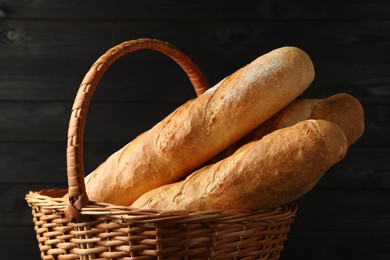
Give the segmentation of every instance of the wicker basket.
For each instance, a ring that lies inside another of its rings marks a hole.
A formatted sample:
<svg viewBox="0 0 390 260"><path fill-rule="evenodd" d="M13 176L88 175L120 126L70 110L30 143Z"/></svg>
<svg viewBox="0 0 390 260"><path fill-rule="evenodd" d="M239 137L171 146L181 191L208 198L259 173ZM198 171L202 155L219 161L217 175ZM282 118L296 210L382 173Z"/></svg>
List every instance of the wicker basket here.
<svg viewBox="0 0 390 260"><path fill-rule="evenodd" d="M279 259L291 225L294 221L297 209L295 204L287 204L277 208L264 210L242 210L230 211L212 210L195 212L179 211L157 211L140 209L90 201L85 191L83 160L83 134L86 116L91 98L101 77L111 64L127 53L142 49L152 49L163 53L178 63L187 74L198 95L207 90L207 84L199 70L188 57L171 45L154 39L139 39L122 43L109 50L99 58L86 75L82 82L73 105L68 131L67 158L68 189L55 189L32 192L26 195L27 202L31 206L36 235L42 259L165 259ZM67 192L70 199L63 198Z"/></svg>

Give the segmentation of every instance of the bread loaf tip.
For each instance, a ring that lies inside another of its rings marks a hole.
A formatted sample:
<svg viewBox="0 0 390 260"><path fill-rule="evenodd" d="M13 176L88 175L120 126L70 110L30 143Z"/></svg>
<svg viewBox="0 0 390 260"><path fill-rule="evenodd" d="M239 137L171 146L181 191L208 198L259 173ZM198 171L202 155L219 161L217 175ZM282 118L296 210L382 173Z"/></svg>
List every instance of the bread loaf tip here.
<svg viewBox="0 0 390 260"><path fill-rule="evenodd" d="M163 186L147 192L133 203L133 207L149 209L174 210L195 210L220 209L225 210L248 209L260 209L276 207L295 200L311 190L318 181L329 168L343 158L348 148L346 137L341 128L335 124L324 120L305 120L291 126L277 130L256 141L251 142L243 146L232 155L214 164L206 166L193 173L183 181Z"/></svg>

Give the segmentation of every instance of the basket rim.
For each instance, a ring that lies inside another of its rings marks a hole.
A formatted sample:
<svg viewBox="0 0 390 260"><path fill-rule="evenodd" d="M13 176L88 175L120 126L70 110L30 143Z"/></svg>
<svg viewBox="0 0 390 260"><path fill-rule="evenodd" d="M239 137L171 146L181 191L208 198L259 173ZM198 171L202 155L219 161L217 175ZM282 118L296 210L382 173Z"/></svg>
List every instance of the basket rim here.
<svg viewBox="0 0 390 260"><path fill-rule="evenodd" d="M140 222L144 223L167 222L207 222L230 223L240 221L266 221L270 222L274 221L278 222L286 220L286 224L292 224L293 220L296 216L298 208L296 204L292 202L274 208L260 209L245 209L225 210L217 209L197 211L193 211L177 210L178 211L141 209L128 206L120 206L108 203L96 202L92 201L80 210L81 215L86 216L92 219L98 219L103 217L122 222ZM25 198L30 207L38 207L44 210L50 210L55 214L65 214L68 198L64 196L67 192L67 189L45 189L37 191L30 191Z"/></svg>

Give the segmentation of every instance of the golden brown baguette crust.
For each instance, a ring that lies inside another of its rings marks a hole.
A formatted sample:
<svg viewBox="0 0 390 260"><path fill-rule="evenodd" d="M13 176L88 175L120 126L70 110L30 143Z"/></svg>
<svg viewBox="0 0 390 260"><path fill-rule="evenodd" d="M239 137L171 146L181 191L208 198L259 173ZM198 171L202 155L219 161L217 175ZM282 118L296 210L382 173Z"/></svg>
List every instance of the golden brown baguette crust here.
<svg viewBox="0 0 390 260"><path fill-rule="evenodd" d="M257 127L245 136L235 143L231 145L212 158L207 164L211 164L229 156L232 154L243 145L252 141L261 139L264 136L275 130L290 126L304 120L311 119L321 119L333 122L340 126L342 128L346 135L349 146L356 142L362 135L364 131L364 113L361 103L354 97L345 93L338 93L327 98L321 99L306 99L296 100L292 102L272 117L262 124Z"/></svg>
<svg viewBox="0 0 390 260"><path fill-rule="evenodd" d="M300 49L293 47L283 47L266 54L234 73L198 97L184 104L148 131L139 136L119 151L111 156L86 179L86 190L91 200L111 203L119 205L129 205L142 194L152 189L175 181L187 175L228 146L269 118L299 95L307 88L314 78L314 70L313 65L308 55Z"/></svg>
<svg viewBox="0 0 390 260"><path fill-rule="evenodd" d="M207 166L195 172L182 181L177 183L166 185L148 192L135 201L132 206L137 208L163 210L195 210L218 209L228 210L233 209L258 209L276 207L294 200L298 198L310 190L324 173L334 164L343 158L347 150L347 142L344 132L336 124L322 120L306 120L291 126L274 131L260 140L252 142L242 147L229 157L212 165Z"/></svg>

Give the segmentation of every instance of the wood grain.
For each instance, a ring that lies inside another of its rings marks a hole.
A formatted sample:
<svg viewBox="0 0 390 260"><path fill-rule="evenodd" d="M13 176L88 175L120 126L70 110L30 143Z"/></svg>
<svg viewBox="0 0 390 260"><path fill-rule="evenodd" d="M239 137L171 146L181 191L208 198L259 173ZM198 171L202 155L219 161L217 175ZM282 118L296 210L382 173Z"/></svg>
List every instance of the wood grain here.
<svg viewBox="0 0 390 260"><path fill-rule="evenodd" d="M390 93L389 86L390 81L388 60L390 47L389 22L315 22L311 23L299 22L223 22L201 23L189 22L184 23L164 22L114 22L110 23L82 21L75 26L73 22L65 21L50 23L43 21L7 20L0 24L0 47L0 56L4 62L0 63L0 100L73 100L80 81L94 61L109 48L123 41L140 37L156 37L167 40L188 54L201 69L210 83L212 85L267 51L285 45L293 45L301 47L311 55L316 69L316 78L312 85L304 95L308 97L321 97L343 91L365 99L372 98L386 101ZM186 78L179 68L165 57L146 51L130 54L112 67L102 81L102 88L110 88L103 95L97 95L96 100L152 100L181 101L194 95ZM308 33L311 37L302 37L302 33ZM194 34L197 40L193 43Z"/></svg>
<svg viewBox="0 0 390 260"><path fill-rule="evenodd" d="M13 59L29 59L34 60L41 59L72 60L89 59L93 61L110 47L123 41L143 37L153 37L170 42L195 59L206 58L208 62L222 64L227 61L235 63L225 64L227 69L245 64L262 53L284 45L293 45L303 48L312 56L315 62L323 63L331 61L341 63L362 61L372 63L386 61L389 53L389 40L390 34L388 30L390 22L385 21L351 22L297 21L230 21L224 22L188 21L180 22L168 21L164 22L146 21L115 21L108 23L104 21L56 21L50 24L45 20L15 20L4 20L0 25L1 44L0 55L5 58L12 53ZM311 37L303 37L306 33Z"/></svg>
<svg viewBox="0 0 390 260"><path fill-rule="evenodd" d="M316 230L310 231L294 231L294 228L290 233L285 248L282 252L281 257L282 260L290 260L301 259L305 260L314 259L326 260L333 259L355 259L360 260L367 259L384 260L390 258L387 241L389 241L389 235L388 231L381 231L379 228L376 232L362 231L357 228L353 231L320 231ZM382 243L377 241L385 241Z"/></svg>
<svg viewBox="0 0 390 260"><path fill-rule="evenodd" d="M263 1L245 0L239 3L231 1L215 0L212 4L205 0L188 0L184 6L179 0L170 0L162 2L148 0L140 2L132 2L116 0L108 2L103 0L86 0L82 6L77 0L69 0L65 3L46 0L42 1L24 0L3 0L2 17L18 18L53 19L104 19L111 20L126 19L130 20L134 19L141 20L145 19L152 20L170 20L174 19L185 20L193 19L200 20L222 20L227 19L231 20L238 19L250 20L267 19L303 19L320 20L324 19L361 20L387 19L390 15L388 1L342 1L331 0L315 3L309 0L289 1L277 1L267 0Z"/></svg>
<svg viewBox="0 0 390 260"><path fill-rule="evenodd" d="M15 260L26 259L40 259L40 255L38 245L36 241L35 234L32 223L27 225L0 225L0 258L3 259Z"/></svg>
<svg viewBox="0 0 390 260"><path fill-rule="evenodd" d="M56 102L15 102L0 102L0 123L2 126L0 129L0 142L19 141L35 141L56 142L65 140L69 121L71 107L72 103ZM134 103L108 102L97 103L91 104L86 125L85 140L101 142L104 141L113 142L124 141L128 142L144 131L147 130L180 105L180 103L148 103L144 102ZM113 130L112 126L116 126Z"/></svg>

